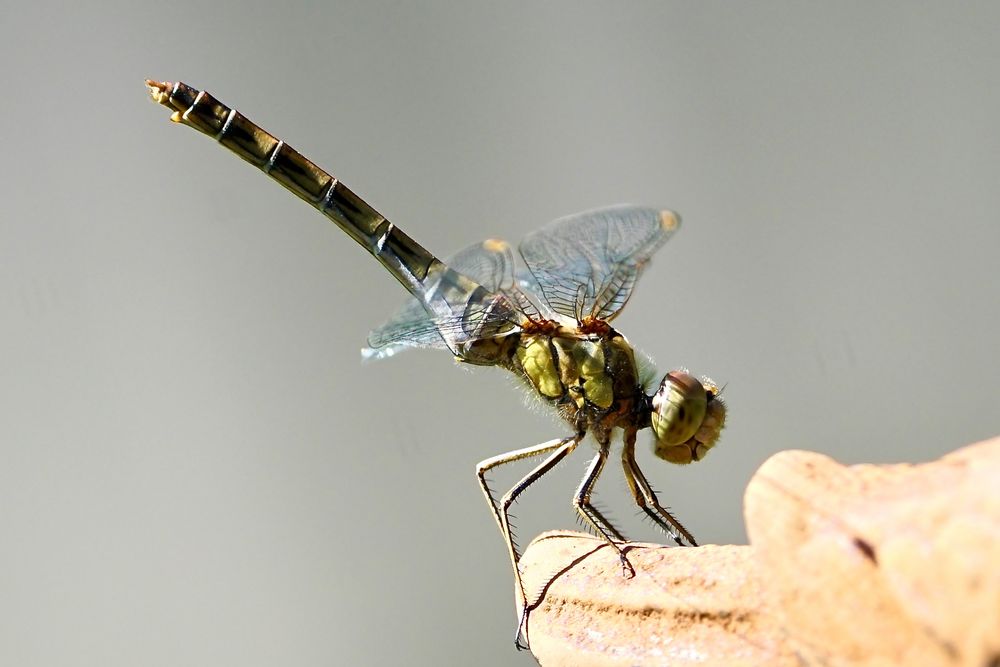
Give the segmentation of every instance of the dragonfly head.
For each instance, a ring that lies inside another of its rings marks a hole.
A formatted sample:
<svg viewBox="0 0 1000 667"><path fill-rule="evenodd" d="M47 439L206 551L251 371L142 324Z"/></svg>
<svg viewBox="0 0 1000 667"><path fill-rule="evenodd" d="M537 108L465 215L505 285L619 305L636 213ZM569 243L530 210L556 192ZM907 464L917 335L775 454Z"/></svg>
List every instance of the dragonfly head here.
<svg viewBox="0 0 1000 667"><path fill-rule="evenodd" d="M683 464L701 460L716 443L725 424L726 408L720 396L720 388L706 376L699 380L684 370L667 372L657 391L652 397L651 425L655 435L654 452L658 457L672 463Z"/></svg>

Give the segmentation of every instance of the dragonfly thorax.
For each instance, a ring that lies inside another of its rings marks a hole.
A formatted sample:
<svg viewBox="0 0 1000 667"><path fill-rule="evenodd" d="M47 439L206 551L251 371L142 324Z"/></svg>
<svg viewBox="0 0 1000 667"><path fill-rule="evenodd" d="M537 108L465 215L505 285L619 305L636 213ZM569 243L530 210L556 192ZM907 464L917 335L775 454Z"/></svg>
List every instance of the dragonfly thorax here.
<svg viewBox="0 0 1000 667"><path fill-rule="evenodd" d="M608 327L606 331L596 334L563 327L552 333L520 333L510 349L506 367L524 379L531 389L544 400L554 405L567 420L580 430L588 431L596 427L599 431L609 431L613 427L639 428L640 412L646 402L641 386L632 347L620 333Z"/></svg>

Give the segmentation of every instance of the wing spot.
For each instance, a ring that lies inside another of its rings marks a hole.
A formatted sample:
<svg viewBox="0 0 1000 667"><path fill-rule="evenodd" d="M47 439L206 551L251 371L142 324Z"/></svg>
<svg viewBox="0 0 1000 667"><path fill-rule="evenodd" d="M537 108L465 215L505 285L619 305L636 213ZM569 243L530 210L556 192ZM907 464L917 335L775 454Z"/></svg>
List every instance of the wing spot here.
<svg viewBox="0 0 1000 667"><path fill-rule="evenodd" d="M667 231L674 231L679 226L680 220L675 212L668 210L662 210L660 213L660 222L663 229Z"/></svg>
<svg viewBox="0 0 1000 667"><path fill-rule="evenodd" d="M482 247L486 250L492 252L505 252L510 246L506 241L499 239L487 239L482 243Z"/></svg>

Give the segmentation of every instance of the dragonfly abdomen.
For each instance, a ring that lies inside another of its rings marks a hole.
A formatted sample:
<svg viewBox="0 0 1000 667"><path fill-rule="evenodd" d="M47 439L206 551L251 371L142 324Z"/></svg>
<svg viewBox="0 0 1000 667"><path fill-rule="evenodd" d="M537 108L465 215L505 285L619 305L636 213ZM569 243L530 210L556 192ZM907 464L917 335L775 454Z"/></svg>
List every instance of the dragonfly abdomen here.
<svg viewBox="0 0 1000 667"><path fill-rule="evenodd" d="M447 266L422 246L400 230L337 179L281 140L269 133L236 110L224 104L205 91L200 91L180 82L170 83L146 81L154 101L174 110L171 120L189 126L209 136L307 202L336 224L379 260L423 305L433 320L444 322L466 318L470 323L466 330L444 330L442 334L452 351L457 353L461 343L483 333L475 328L488 312L505 307L504 303L472 280ZM495 313L490 316L496 321L504 321L503 316Z"/></svg>

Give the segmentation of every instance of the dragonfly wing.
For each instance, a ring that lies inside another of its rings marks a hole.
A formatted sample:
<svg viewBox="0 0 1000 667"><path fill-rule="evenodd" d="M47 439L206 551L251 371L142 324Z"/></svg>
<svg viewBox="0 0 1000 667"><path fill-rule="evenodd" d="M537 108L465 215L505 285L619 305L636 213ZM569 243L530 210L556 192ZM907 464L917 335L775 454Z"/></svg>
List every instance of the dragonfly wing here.
<svg viewBox="0 0 1000 667"><path fill-rule="evenodd" d="M534 279L537 289L554 312L580 321L587 317L611 320L625 305L645 264L680 225L680 217L671 211L632 206L618 206L590 211L559 219L526 236L518 248Z"/></svg>
<svg viewBox="0 0 1000 667"><path fill-rule="evenodd" d="M476 304L466 306L464 316L445 319L431 316L421 302L411 297L387 322L370 333L367 347L362 350L363 359L387 358L408 347L451 349L444 339L469 341L477 338L497 335L512 330L521 319L518 315L522 308L517 306L519 291L515 285L513 251L508 243L497 240L488 240L467 247L446 260L445 264L451 269L475 281L489 294L495 294L495 299L488 296L478 298Z"/></svg>
<svg viewBox="0 0 1000 667"><path fill-rule="evenodd" d="M386 323L369 333L366 347L362 349L363 360L381 359L388 358L407 348L420 348L449 349L445 340L422 304L412 296Z"/></svg>

